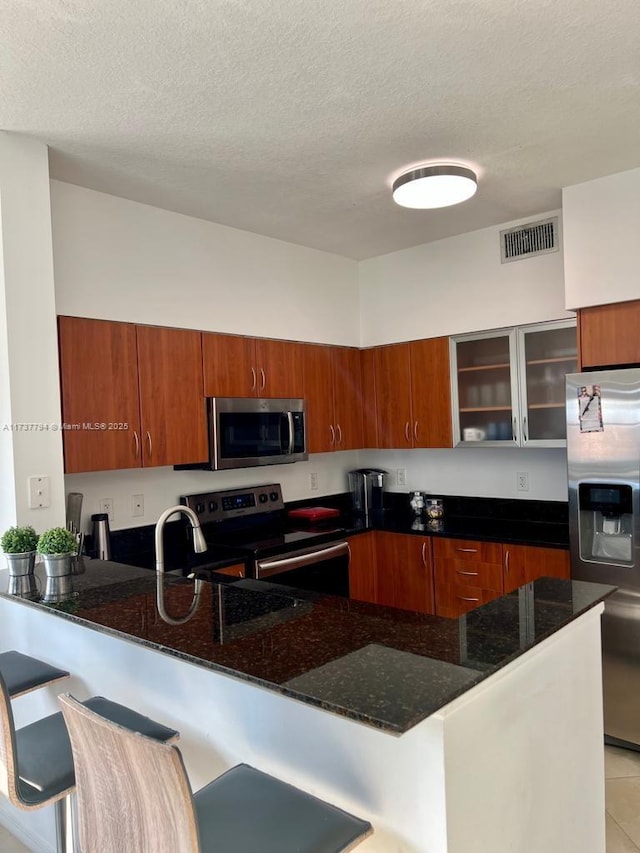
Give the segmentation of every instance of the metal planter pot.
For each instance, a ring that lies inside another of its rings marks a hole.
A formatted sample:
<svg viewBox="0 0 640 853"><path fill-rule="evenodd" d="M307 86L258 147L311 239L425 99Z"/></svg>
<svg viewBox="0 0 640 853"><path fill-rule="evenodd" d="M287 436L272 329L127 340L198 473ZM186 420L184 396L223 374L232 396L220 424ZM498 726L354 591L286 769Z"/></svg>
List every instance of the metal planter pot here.
<svg viewBox="0 0 640 853"><path fill-rule="evenodd" d="M10 577L20 577L32 575L34 572L36 551L13 554L6 554L7 563Z"/></svg>
<svg viewBox="0 0 640 853"><path fill-rule="evenodd" d="M72 568L71 563L73 555L68 553L66 554L42 554L46 574L48 578L61 577L72 574Z"/></svg>

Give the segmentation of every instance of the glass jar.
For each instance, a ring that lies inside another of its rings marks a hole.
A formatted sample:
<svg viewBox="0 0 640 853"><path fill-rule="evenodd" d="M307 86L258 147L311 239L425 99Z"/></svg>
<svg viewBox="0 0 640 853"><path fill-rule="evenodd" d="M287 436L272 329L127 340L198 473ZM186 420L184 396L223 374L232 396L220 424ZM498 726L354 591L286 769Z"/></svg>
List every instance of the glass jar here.
<svg viewBox="0 0 640 853"><path fill-rule="evenodd" d="M415 491L412 496L409 503L415 515L421 515L423 511L425 506L424 497L422 493L418 491Z"/></svg>
<svg viewBox="0 0 640 853"><path fill-rule="evenodd" d="M426 502L426 514L429 519L437 520L443 518L444 512L443 501L439 498L428 498Z"/></svg>

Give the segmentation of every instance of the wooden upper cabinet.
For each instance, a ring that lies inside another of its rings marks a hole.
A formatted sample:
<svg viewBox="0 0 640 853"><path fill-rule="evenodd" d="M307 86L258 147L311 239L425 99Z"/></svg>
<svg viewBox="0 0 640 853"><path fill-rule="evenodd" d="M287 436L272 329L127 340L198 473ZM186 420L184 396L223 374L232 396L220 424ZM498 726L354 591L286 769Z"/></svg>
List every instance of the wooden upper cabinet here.
<svg viewBox="0 0 640 853"><path fill-rule="evenodd" d="M208 459L208 447L202 367L201 332L148 326L137 326L136 331L137 337L142 435L141 440L144 467L196 463Z"/></svg>
<svg viewBox="0 0 640 853"><path fill-rule="evenodd" d="M362 416L363 448L378 448L377 404L375 370L375 348L360 350Z"/></svg>
<svg viewBox="0 0 640 853"><path fill-rule="evenodd" d="M360 449L363 445L362 400L362 392L359 350L351 348L332 347L333 371L334 419L336 434L336 450Z"/></svg>
<svg viewBox="0 0 640 853"><path fill-rule="evenodd" d="M303 396L302 344L283 341L213 333L202 333L204 384L204 396L235 397L285 397L299 398Z"/></svg>
<svg viewBox="0 0 640 853"><path fill-rule="evenodd" d="M406 343L376 347L375 352L375 375L377 418L378 446L382 448L405 448L413 446L412 435L411 381L410 374L410 344Z"/></svg>
<svg viewBox="0 0 640 853"><path fill-rule="evenodd" d="M257 396L273 398L302 398L304 394L303 344L289 341L266 339L256 339L256 369L258 374L257 387Z"/></svg>
<svg viewBox="0 0 640 853"><path fill-rule="evenodd" d="M579 309L578 313L579 341L579 358L583 370L594 368L633 365L640 365L640 336L638 332L640 325L640 300Z"/></svg>
<svg viewBox="0 0 640 853"><path fill-rule="evenodd" d="M311 453L331 451L335 449L335 430L333 418L334 412L332 379L332 354L331 347L306 343L302 348L304 376L304 398L306 402L306 422L307 450Z"/></svg>
<svg viewBox="0 0 640 853"><path fill-rule="evenodd" d="M136 336L135 325L72 317L59 317L59 335L62 411L63 422L74 427L63 431L65 473L71 473L139 467L141 463L140 448L140 422ZM102 423L113 428L103 429L82 428Z"/></svg>
<svg viewBox="0 0 640 853"><path fill-rule="evenodd" d="M570 554L568 550L519 545L503 544L504 580L504 590L505 594L540 577L554 577L566 579L570 579Z"/></svg>
<svg viewBox="0 0 640 853"><path fill-rule="evenodd" d="M247 337L212 333L202 333L203 372L204 376L204 395L210 397L240 397L255 396L257 392L258 378L256 366L255 339Z"/></svg>
<svg viewBox="0 0 640 853"><path fill-rule="evenodd" d="M446 448L452 447L451 399L449 360L449 338L441 337L411 342L410 347L411 377L411 394L413 421L412 430L414 447Z"/></svg>

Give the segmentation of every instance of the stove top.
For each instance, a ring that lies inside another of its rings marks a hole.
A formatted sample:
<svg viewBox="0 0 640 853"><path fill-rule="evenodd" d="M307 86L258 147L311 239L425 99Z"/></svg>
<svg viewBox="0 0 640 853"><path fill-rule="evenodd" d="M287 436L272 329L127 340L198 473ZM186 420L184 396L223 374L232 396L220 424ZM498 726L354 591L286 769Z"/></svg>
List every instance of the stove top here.
<svg viewBox="0 0 640 853"><path fill-rule="evenodd" d="M330 526L319 524L312 529L293 529L285 513L280 484L268 484L260 486L182 496L180 502L194 510L199 517L205 538L209 544L244 558L249 557L254 559L286 553L334 539L344 533L344 528L336 527L336 519L332 517Z"/></svg>

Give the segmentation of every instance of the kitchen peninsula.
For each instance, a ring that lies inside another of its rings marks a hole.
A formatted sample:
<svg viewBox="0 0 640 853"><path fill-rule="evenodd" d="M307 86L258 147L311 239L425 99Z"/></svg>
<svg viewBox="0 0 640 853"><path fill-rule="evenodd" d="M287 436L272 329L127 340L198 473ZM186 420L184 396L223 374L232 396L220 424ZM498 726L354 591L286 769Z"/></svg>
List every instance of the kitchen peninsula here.
<svg viewBox="0 0 640 853"><path fill-rule="evenodd" d="M88 560L59 603L27 600L0 593L0 633L5 646L14 645L69 668L74 677L68 690L82 698L93 692L110 696L181 730L181 744L194 789L238 760L254 764L372 821L376 833L362 845L361 850L445 853L604 851L604 802L599 615L609 587L552 579L539 580L457 619L447 619L242 580L205 580L199 608L189 623L175 627L162 622L155 607L156 577L145 569ZM188 611L194 581L170 574L165 580L166 609L175 616ZM55 706L54 694L33 699ZM0 574L0 590L8 589L5 571Z"/></svg>

